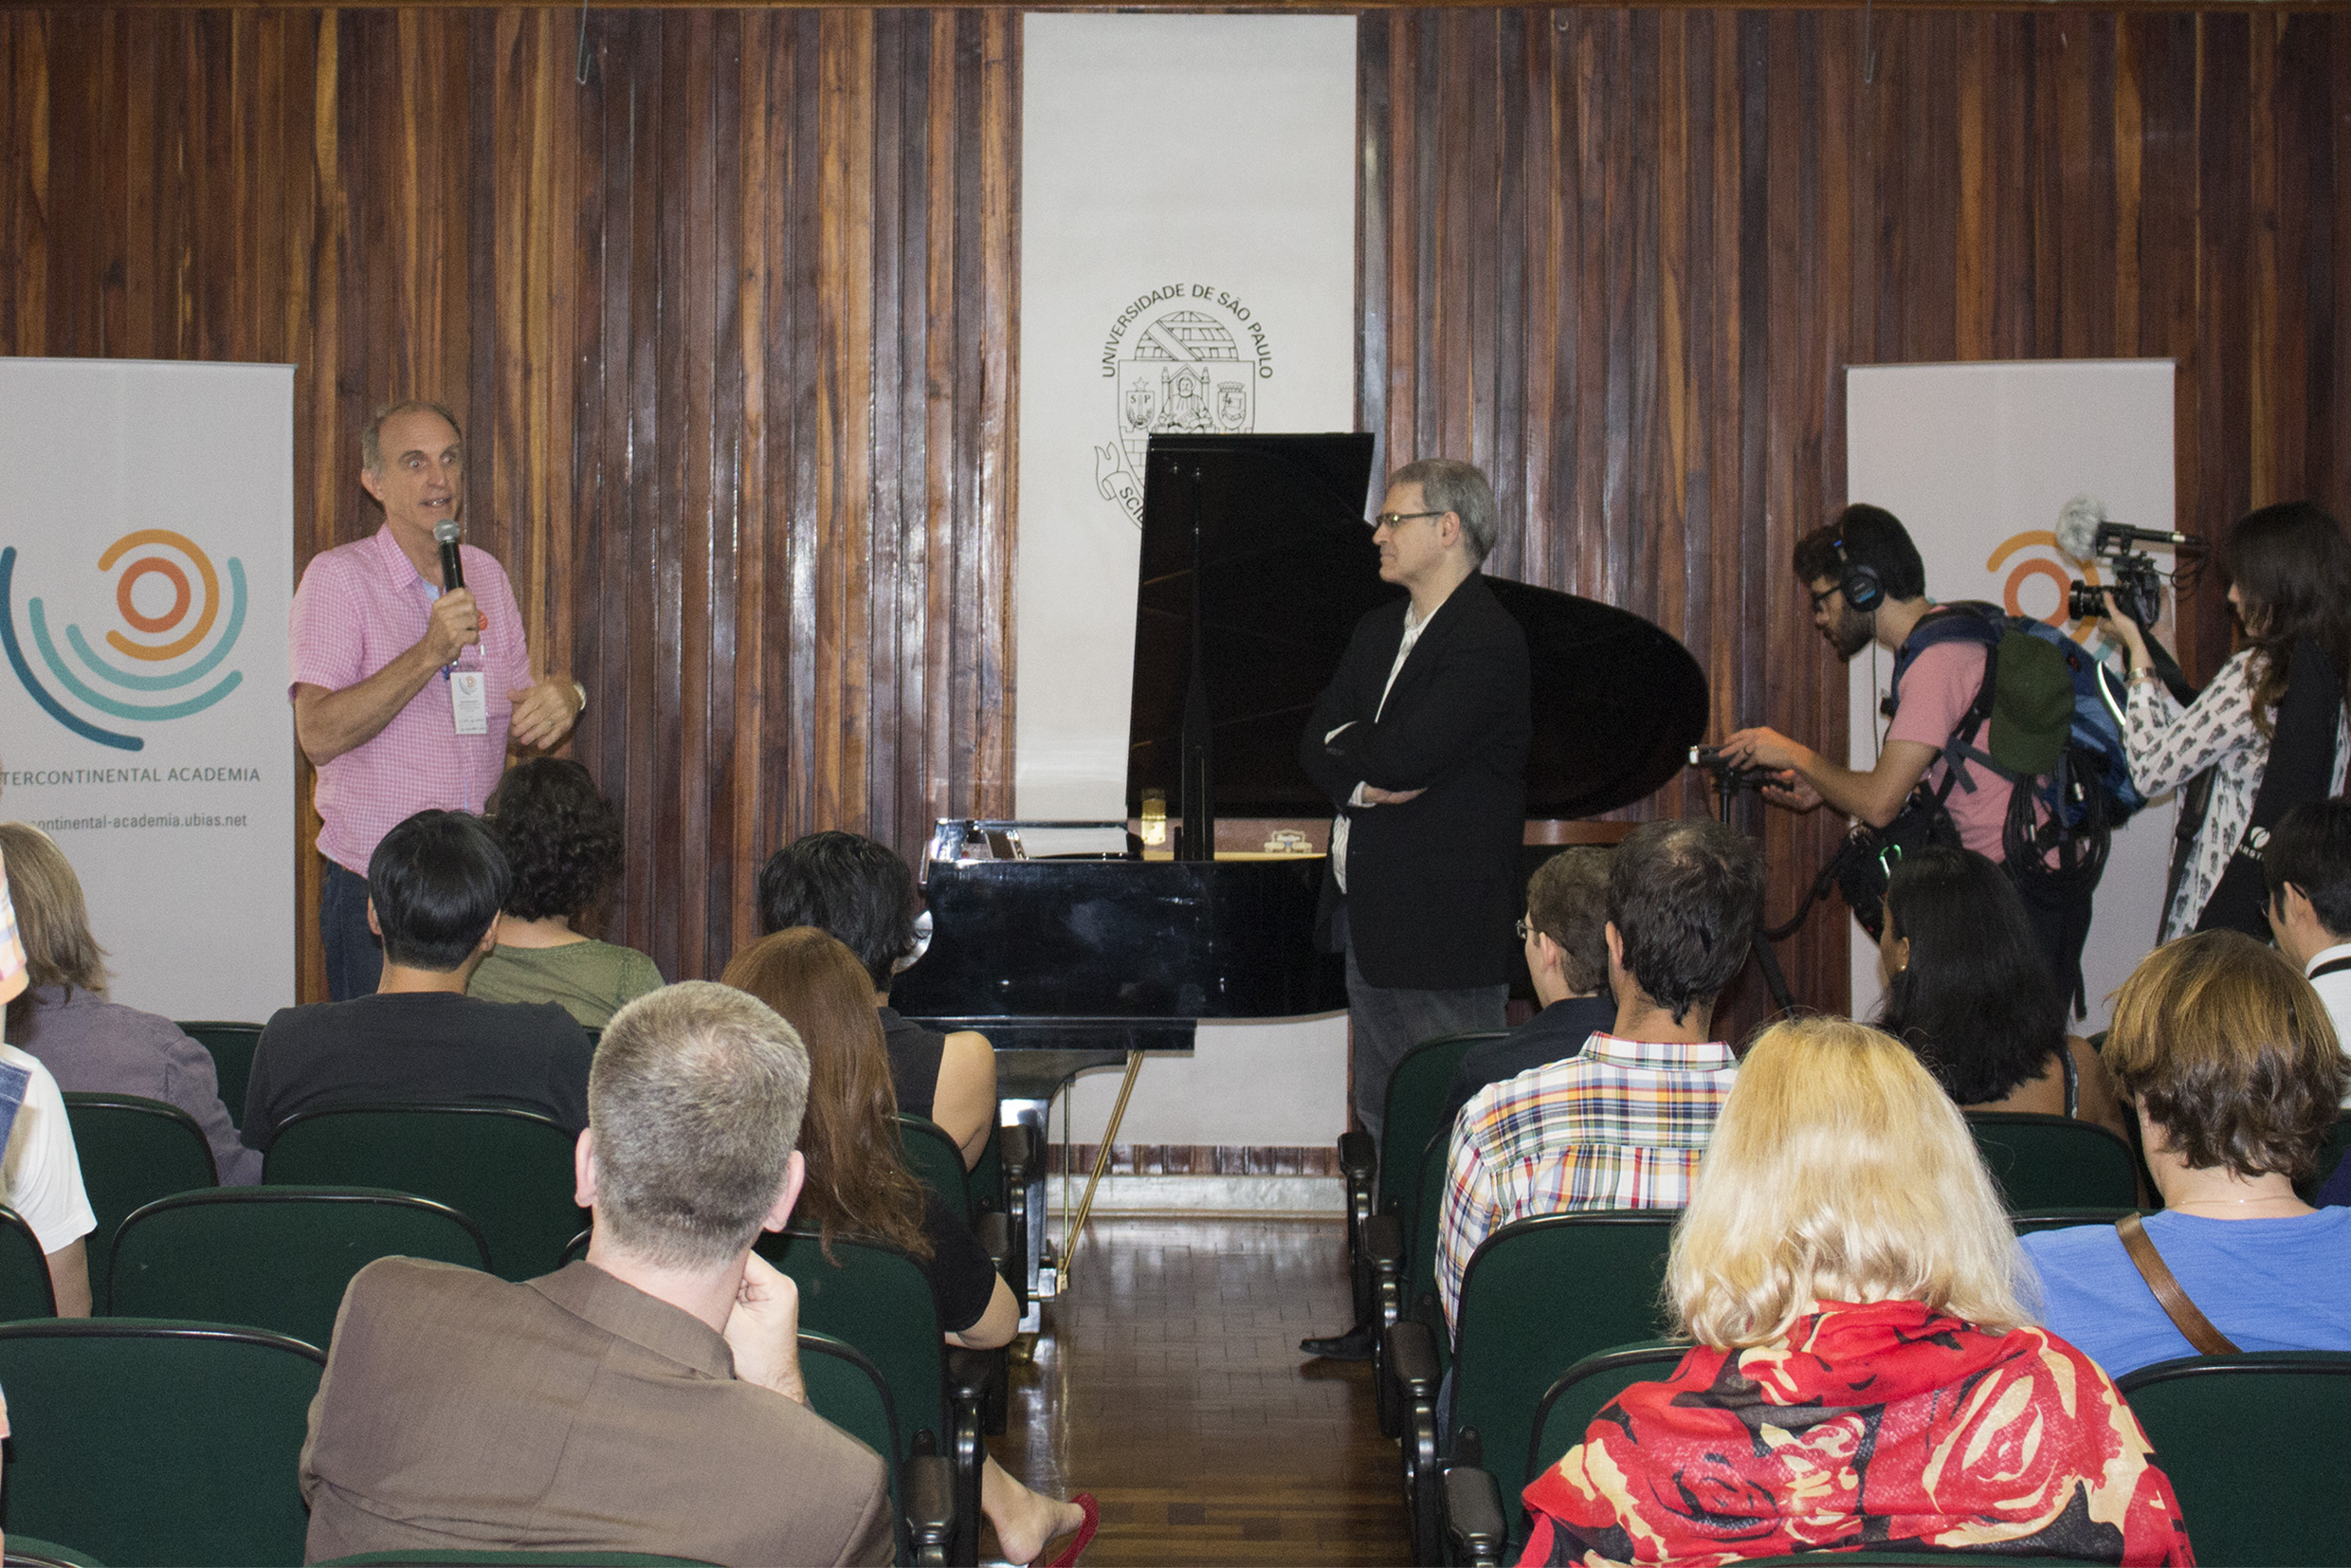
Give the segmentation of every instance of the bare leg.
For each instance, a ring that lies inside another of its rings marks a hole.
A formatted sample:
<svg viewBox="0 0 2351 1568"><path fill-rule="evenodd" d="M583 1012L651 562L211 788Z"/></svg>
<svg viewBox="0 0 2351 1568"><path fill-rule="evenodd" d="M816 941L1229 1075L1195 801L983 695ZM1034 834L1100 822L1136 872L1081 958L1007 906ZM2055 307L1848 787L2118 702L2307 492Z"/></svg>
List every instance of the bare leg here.
<svg viewBox="0 0 2351 1568"><path fill-rule="evenodd" d="M1077 1504L1054 1500L1037 1493L1008 1473L992 1456L985 1460L981 1477L981 1509L994 1529L1003 1557L1011 1563L1025 1564L1041 1556L1050 1541L1078 1529L1084 1516Z"/></svg>

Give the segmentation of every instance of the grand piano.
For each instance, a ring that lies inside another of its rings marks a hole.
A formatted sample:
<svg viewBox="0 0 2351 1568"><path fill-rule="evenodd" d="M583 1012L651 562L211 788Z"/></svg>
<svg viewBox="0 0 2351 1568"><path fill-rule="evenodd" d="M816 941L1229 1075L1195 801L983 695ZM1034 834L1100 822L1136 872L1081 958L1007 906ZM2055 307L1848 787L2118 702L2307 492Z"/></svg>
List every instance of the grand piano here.
<svg viewBox="0 0 2351 1568"><path fill-rule="evenodd" d="M935 933L923 959L900 976L892 1003L935 1030L978 1029L996 1046L1004 1097L1046 1101L1074 1071L1124 1062L1121 1113L1145 1053L1190 1048L1197 1019L1295 1017L1345 1008L1341 959L1314 946L1314 917L1325 863L1319 852L1217 852L1217 820L1326 821L1332 810L1294 761L1299 734L1363 612L1404 591L1381 581L1366 519L1374 438L1342 434L1151 437L1146 461L1124 822L1091 823L940 821L920 874ZM1700 666L1676 639L1639 616L1576 595L1492 577L1487 585L1525 629L1530 650L1533 735L1526 783L1529 818L1573 820L1639 801L1676 775L1708 722L1707 686ZM1148 851L1129 824L1152 820L1163 801L1172 845Z"/></svg>

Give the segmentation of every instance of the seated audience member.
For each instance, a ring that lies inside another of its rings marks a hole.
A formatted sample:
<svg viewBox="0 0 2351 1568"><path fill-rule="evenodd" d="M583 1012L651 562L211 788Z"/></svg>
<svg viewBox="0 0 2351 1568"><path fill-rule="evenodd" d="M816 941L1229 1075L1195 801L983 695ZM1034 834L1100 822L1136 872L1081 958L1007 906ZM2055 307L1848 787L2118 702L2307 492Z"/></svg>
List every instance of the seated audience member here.
<svg viewBox="0 0 2351 1568"><path fill-rule="evenodd" d="M984 1034L965 1030L942 1036L901 1017L887 1003L894 974L920 957L916 931L916 890L911 872L898 854L870 839L843 831L822 831L803 836L771 857L759 875L758 897L763 935L803 925L825 930L846 944L866 969L882 1023L900 1112L928 1119L944 1129L961 1149L967 1170L976 1164L993 1129L997 1112L995 1062L992 1046Z"/></svg>
<svg viewBox="0 0 2351 1568"><path fill-rule="evenodd" d="M1961 1109L2042 1114L2090 1121L2127 1139L2127 1122L2109 1076L2089 1042L2066 1032L2066 994L2052 978L2020 897L2002 867L1971 850L1932 846L1907 854L1894 865L1885 898L1886 920L1879 944L1879 974L1885 995L1877 1026L1909 1045Z"/></svg>
<svg viewBox="0 0 2351 1568"><path fill-rule="evenodd" d="M122 1093L170 1103L190 1114L206 1135L222 1185L252 1184L261 1176L261 1155L240 1143L235 1125L219 1094L216 1067L210 1052L167 1018L107 1001L104 955L89 928L83 890L61 848L37 830L20 823L0 823L0 848L11 868L20 936L27 951L29 989L8 1005L7 1034L12 1044L43 1061L64 1091Z"/></svg>
<svg viewBox="0 0 2351 1568"><path fill-rule="evenodd" d="M96 1228L96 1216L87 1199L60 1088L50 1073L35 1057L0 1042L0 1065L21 1068L28 1075L23 1100L7 1130L5 1150L0 1152L0 1196L29 1225L44 1253L60 1317L88 1317L93 1305L86 1263L86 1238ZM0 851L0 992L1 1018L9 1018L28 986L27 963L13 912L5 851ZM0 1022L0 1035L10 1026Z"/></svg>
<svg viewBox="0 0 2351 1568"><path fill-rule="evenodd" d="M250 1147L266 1151L285 1119L305 1110L380 1102L500 1103L544 1114L572 1132L586 1124L590 1044L578 1025L557 1004L498 1003L465 995L468 977L494 944L509 877L503 854L483 820L463 812L428 809L402 821L381 842L369 862L370 924L383 942L383 970L375 995L280 1010L268 1022L255 1050L240 1138Z"/></svg>
<svg viewBox="0 0 2351 1568"><path fill-rule="evenodd" d="M790 1025L749 996L707 982L687 982L638 999L613 1017L598 1047L575 1162L578 1197L595 1215L587 1259L520 1285L453 1266L396 1257L371 1264L352 1281L339 1313L299 1468L309 1509L308 1561L386 1550L563 1550L657 1554L721 1564L888 1563L895 1541L883 1460L807 1410L797 1354L797 1289L749 1249L759 1232L786 1225L801 1187L803 1162L796 1149L809 1062Z"/></svg>
<svg viewBox="0 0 2351 1568"><path fill-rule="evenodd" d="M2328 1011L2340 1043L2351 1053L2351 797L2338 797L2298 806L2282 820L2263 848L2262 861L2269 895L2269 922L2278 949L2303 970Z"/></svg>
<svg viewBox="0 0 2351 1568"><path fill-rule="evenodd" d="M664 984L652 958L634 949L589 938L573 929L573 922L599 909L619 879L623 863L621 819L584 766L568 758L541 757L520 762L507 772L486 802L485 814L508 860L512 880L500 918L497 948L482 960L468 984L468 994L494 1002L558 1002L585 1028L602 1029L620 1006Z"/></svg>
<svg viewBox="0 0 2351 1568"><path fill-rule="evenodd" d="M2103 1054L2123 1092L2135 1102L2147 1163L2165 1208L2143 1219L2144 1237L2191 1303L2240 1350L2351 1348L2351 1210L2309 1208L2293 1187L2315 1174L2317 1153L2338 1113L2347 1070L2331 1024L2316 994L2285 956L2236 932L2216 930L2178 939L2146 957L2120 990ZM2024 1247L2040 1278L2048 1323L2117 1377L2159 1360L2197 1354L2161 1304L2116 1227L2085 1227L2028 1235Z"/></svg>
<svg viewBox="0 0 2351 1568"><path fill-rule="evenodd" d="M1604 935L1609 849L1578 845L1562 850L1541 865L1529 881L1521 934L1540 1012L1504 1039L1481 1043L1465 1053L1451 1079L1439 1124L1449 1128L1461 1107L1482 1087L1577 1054L1591 1034L1611 1028L1617 1010L1608 989L1608 955Z"/></svg>
<svg viewBox="0 0 2351 1568"><path fill-rule="evenodd" d="M1462 1277L1480 1242L1500 1226L1528 1216L1582 1209L1681 1206L1736 1069L1730 1047L1710 1037L1714 999L1744 965L1759 908L1763 864L1750 838L1710 819L1644 823L1613 850L1607 885L1608 977L1617 1007L1613 1030L1593 1034L1580 1054L1481 1089L1462 1110L1451 1136L1436 1272L1448 1325L1453 1323Z"/></svg>
<svg viewBox="0 0 2351 1568"><path fill-rule="evenodd" d="M1748 1050L1671 1243L1666 1290L1683 1330L1697 1342L1668 1379L1631 1384L1589 1425L1583 1442L1524 1489L1533 1531L1522 1562L1711 1565L1842 1545L1902 1551L1986 1548L2105 1563L2185 1565L2194 1561L2170 1485L2110 1378L2071 1344L2032 1324L2018 1244L1960 1114L1913 1055L1883 1033L1840 1018L1809 1018L1768 1028Z"/></svg>
<svg viewBox="0 0 2351 1568"><path fill-rule="evenodd" d="M909 1252L928 1276L948 1342L982 1350L1007 1344L1018 1330L1018 1302L962 1217L916 1179L900 1158L896 1104L866 971L847 947L823 930L798 926L768 935L735 956L722 978L770 1006L793 1024L808 1050L811 1065L807 1114L800 1140L809 1170L800 1206L801 1224L817 1229L827 1248L837 1235L881 1241ZM1049 1540L1074 1530L1082 1533L1066 1557L1083 1548L1094 1522L1090 1495L1066 1504L1033 1492L990 1457L982 1468L981 1504L1007 1561L1025 1564L1040 1555Z"/></svg>

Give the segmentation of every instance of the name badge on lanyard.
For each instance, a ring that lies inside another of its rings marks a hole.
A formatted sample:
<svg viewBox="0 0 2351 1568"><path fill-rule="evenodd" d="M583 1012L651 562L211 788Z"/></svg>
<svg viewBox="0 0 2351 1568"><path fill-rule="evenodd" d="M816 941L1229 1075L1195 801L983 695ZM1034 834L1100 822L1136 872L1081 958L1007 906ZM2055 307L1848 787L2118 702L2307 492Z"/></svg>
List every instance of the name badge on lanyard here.
<svg viewBox="0 0 2351 1568"><path fill-rule="evenodd" d="M484 672L478 669L453 669L448 672L453 712L454 733L461 736L482 736L487 733L488 709Z"/></svg>

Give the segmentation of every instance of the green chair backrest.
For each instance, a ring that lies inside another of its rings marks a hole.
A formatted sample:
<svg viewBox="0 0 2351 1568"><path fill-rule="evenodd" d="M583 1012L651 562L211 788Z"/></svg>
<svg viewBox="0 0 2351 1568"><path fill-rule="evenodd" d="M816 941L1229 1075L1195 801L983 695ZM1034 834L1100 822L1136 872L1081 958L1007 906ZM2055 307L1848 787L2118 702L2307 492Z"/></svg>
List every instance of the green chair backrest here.
<svg viewBox="0 0 2351 1568"><path fill-rule="evenodd" d="M475 1222L488 1246L493 1270L507 1280L523 1281L557 1268L565 1247L588 1223L587 1212L574 1205L574 1135L541 1115L510 1107L470 1104L376 1104L301 1112L281 1125L264 1158L264 1182L269 1185L367 1187L410 1194L450 1206Z"/></svg>
<svg viewBox="0 0 2351 1568"><path fill-rule="evenodd" d="M2161 1361L2118 1379L2174 1487L2198 1560L2238 1568L2343 1561L2350 1538L2342 1509L2351 1493L2351 1352L2285 1351Z"/></svg>
<svg viewBox="0 0 2351 1568"><path fill-rule="evenodd" d="M1386 1212L1392 1201L1401 1206L1418 1175L1417 1157L1434 1136L1446 1093L1461 1058L1477 1043L1506 1037L1507 1031L1476 1031L1437 1037L1415 1045L1397 1064L1387 1086L1380 1140L1376 1212Z"/></svg>
<svg viewBox="0 0 2351 1568"><path fill-rule="evenodd" d="M2316 1173L2309 1182L2300 1185L2298 1190L2305 1201L2310 1200L2334 1173L2351 1148L2351 1112L2338 1116L2321 1151Z"/></svg>
<svg viewBox="0 0 2351 1568"><path fill-rule="evenodd" d="M1601 1350L1656 1338L1665 1326L1659 1297L1676 1210L1610 1210L1545 1215L1513 1222L1486 1237L1469 1262L1463 1283L1452 1367L1455 1391L1452 1430L1477 1429L1490 1466L1516 1467L1528 1450L1537 1405L1562 1370ZM1522 1502L1505 1487L1504 1515L1514 1538L1523 1533Z"/></svg>
<svg viewBox="0 0 2351 1568"><path fill-rule="evenodd" d="M316 1349L277 1335L211 1325L121 1318L0 1324L0 1387L6 1387L13 1436L5 1483L9 1529L60 1541L113 1564L300 1564L308 1521L297 1480L298 1461L324 1358Z"/></svg>
<svg viewBox="0 0 2351 1568"><path fill-rule="evenodd" d="M489 1270L489 1252L477 1227L466 1216L442 1204L397 1192L360 1188L266 1186L226 1188L165 1197L129 1215L115 1235L108 1312L128 1316L206 1321L267 1329L326 1350L351 1276L377 1258L399 1254Z"/></svg>
<svg viewBox="0 0 2351 1568"><path fill-rule="evenodd" d="M904 1461L917 1431L930 1431L944 1450L952 1436L945 1416L945 1344L935 1299L926 1276L912 1257L884 1244L834 1238L830 1262L824 1256L815 1231L795 1229L762 1234L756 1245L757 1252L796 1282L799 1291L799 1325L803 1333L825 1334L855 1347L878 1368L890 1391L901 1425L900 1462Z"/></svg>
<svg viewBox="0 0 2351 1568"><path fill-rule="evenodd" d="M901 1113L898 1118L902 1150L906 1165L917 1179L939 1196L953 1212L969 1221L977 1219L971 1181L962 1164L960 1151L944 1129L929 1120Z"/></svg>
<svg viewBox="0 0 2351 1568"><path fill-rule="evenodd" d="M1600 1411L1632 1383L1668 1378L1691 1346L1686 1342L1649 1340L1610 1349L1578 1360L1553 1383L1536 1406L1529 1448L1514 1473L1509 1457L1487 1451L1485 1467L1505 1489L1515 1486L1520 1491L1578 1444ZM1523 1526L1515 1545L1522 1548Z"/></svg>
<svg viewBox="0 0 2351 1568"><path fill-rule="evenodd" d="M85 1245L94 1304L107 1300L106 1267L114 1232L129 1213L158 1198L182 1192L213 1188L218 1180L210 1147L201 1128L186 1111L164 1102L114 1093L68 1092L64 1097L86 1191L97 1223Z"/></svg>
<svg viewBox="0 0 2351 1568"><path fill-rule="evenodd" d="M1415 1186L1408 1210L1401 1215L1406 1236L1404 1315L1430 1324L1441 1367L1450 1363L1450 1335L1445 1326L1437 1291L1436 1278L1449 1131L1441 1130L1431 1139L1420 1158Z"/></svg>
<svg viewBox="0 0 2351 1568"><path fill-rule="evenodd" d="M2021 1210L2011 1214L2012 1226L2018 1236L2042 1231L2092 1226L2110 1228L2135 1211L2125 1208L2066 1208Z"/></svg>
<svg viewBox="0 0 2351 1568"><path fill-rule="evenodd" d="M2136 1158L2126 1142L2103 1126L2064 1117L2005 1112L1969 1112L1965 1118L1990 1171L2011 1211L2053 1208L2130 1208L2137 1202Z"/></svg>
<svg viewBox="0 0 2351 1568"><path fill-rule="evenodd" d="M54 1290L46 1257L38 1238L27 1222L11 1208L0 1204L0 1322L56 1317Z"/></svg>
<svg viewBox="0 0 2351 1568"><path fill-rule="evenodd" d="M21 1534L11 1534L7 1539L6 1561L9 1568L105 1568L100 1560L70 1547Z"/></svg>
<svg viewBox="0 0 2351 1568"><path fill-rule="evenodd" d="M264 1026L260 1024L224 1021L181 1021L176 1027L207 1048L214 1063L219 1095L233 1123L241 1127L253 1057Z"/></svg>
<svg viewBox="0 0 2351 1568"><path fill-rule="evenodd" d="M810 1407L819 1415L884 1457L887 1463L894 1521L903 1522L901 1467L905 1450L889 1388L874 1362L845 1341L825 1334L803 1332L799 1337L800 1367ZM896 1529L901 1561L909 1557L909 1544Z"/></svg>
<svg viewBox="0 0 2351 1568"><path fill-rule="evenodd" d="M981 1212L1012 1212L1021 1200L1006 1191L1006 1178L1002 1157L1002 1128L1001 1124L992 1127L977 1162L969 1171L967 1182L974 1205L974 1220Z"/></svg>

